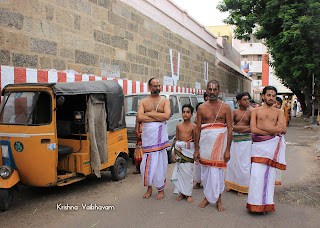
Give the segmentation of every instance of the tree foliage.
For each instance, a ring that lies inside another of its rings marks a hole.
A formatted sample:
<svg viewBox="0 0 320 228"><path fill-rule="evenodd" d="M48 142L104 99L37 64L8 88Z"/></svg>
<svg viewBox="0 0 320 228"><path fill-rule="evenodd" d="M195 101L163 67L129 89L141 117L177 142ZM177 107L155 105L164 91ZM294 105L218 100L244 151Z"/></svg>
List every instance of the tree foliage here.
<svg viewBox="0 0 320 228"><path fill-rule="evenodd" d="M312 96L312 73L320 82L320 1L318 0L225 0L216 7L221 11L229 13L229 17L223 22L236 26L235 31L236 38L241 39L248 39L250 34L254 34L259 39L265 39L265 43L272 58L269 63L274 67L276 75L281 79L282 83L292 90L298 97L305 109L304 99L309 102Z"/></svg>

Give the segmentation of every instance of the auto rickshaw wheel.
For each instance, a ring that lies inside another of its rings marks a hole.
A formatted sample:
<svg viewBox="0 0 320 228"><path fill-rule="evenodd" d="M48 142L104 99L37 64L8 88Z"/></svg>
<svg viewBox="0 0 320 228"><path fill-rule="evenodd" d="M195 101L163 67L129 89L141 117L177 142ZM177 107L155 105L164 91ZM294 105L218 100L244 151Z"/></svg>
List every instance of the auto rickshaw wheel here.
<svg viewBox="0 0 320 228"><path fill-rule="evenodd" d="M13 197L13 188L3 189L5 188L0 188L0 211L5 211L9 209L12 203Z"/></svg>
<svg viewBox="0 0 320 228"><path fill-rule="evenodd" d="M126 175L127 171L127 165L126 160L122 157L118 157L115 162L114 166L111 167L111 169L112 179L117 181L120 180L124 179Z"/></svg>

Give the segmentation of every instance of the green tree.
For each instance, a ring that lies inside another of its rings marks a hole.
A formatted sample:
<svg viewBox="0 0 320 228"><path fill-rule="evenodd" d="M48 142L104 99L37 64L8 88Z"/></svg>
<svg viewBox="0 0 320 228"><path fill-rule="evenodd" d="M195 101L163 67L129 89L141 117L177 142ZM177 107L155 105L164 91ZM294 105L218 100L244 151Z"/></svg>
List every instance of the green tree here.
<svg viewBox="0 0 320 228"><path fill-rule="evenodd" d="M272 57L269 64L274 67L276 75L281 79L282 83L293 91L297 96L303 108L304 114L311 114L310 102L312 98L312 74L319 82L320 74L320 4L319 0L225 0L216 7L223 12L229 12L229 17L223 22L236 26L235 31L235 38L242 39L248 39L250 34L254 34L258 39L264 39L269 52Z"/></svg>

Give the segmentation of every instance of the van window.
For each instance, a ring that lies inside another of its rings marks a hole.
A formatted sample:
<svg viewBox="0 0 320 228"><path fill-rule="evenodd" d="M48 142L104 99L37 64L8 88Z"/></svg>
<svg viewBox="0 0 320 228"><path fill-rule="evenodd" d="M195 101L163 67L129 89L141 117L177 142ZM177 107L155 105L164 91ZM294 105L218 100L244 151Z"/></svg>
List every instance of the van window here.
<svg viewBox="0 0 320 228"><path fill-rule="evenodd" d="M124 101L125 111L127 116L133 115L137 115L138 108L139 102L143 99L147 97L147 95L141 95L137 96L126 96Z"/></svg>
<svg viewBox="0 0 320 228"><path fill-rule="evenodd" d="M191 97L192 103L192 105L194 109L194 113L196 113L196 108L198 104L198 99L195 97Z"/></svg>
<svg viewBox="0 0 320 228"><path fill-rule="evenodd" d="M180 97L180 99L181 107L186 104L191 104L190 98L188 97Z"/></svg>
<svg viewBox="0 0 320 228"><path fill-rule="evenodd" d="M176 96L170 96L169 100L170 102L171 114L174 114L179 113L179 108L178 101Z"/></svg>

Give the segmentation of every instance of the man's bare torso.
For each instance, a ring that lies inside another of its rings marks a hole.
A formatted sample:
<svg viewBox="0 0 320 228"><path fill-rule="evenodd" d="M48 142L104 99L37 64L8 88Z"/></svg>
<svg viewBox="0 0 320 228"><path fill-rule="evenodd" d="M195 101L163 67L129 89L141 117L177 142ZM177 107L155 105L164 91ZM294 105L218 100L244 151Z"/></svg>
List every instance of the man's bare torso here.
<svg viewBox="0 0 320 228"><path fill-rule="evenodd" d="M225 124L226 122L226 114L228 107L228 105L219 100L218 101L213 103L208 101L200 105L199 107L201 110L202 119L202 123L221 123ZM219 111L220 108L220 112Z"/></svg>
<svg viewBox="0 0 320 228"><path fill-rule="evenodd" d="M154 97L150 95L150 96L147 97L141 100L142 103L144 108L144 113L151 112L165 113L164 112L164 107L165 103L164 101L166 98L162 96L159 95L159 96ZM161 99L161 103L160 101Z"/></svg>
<svg viewBox="0 0 320 228"><path fill-rule="evenodd" d="M234 116L233 120L234 124L234 125L241 126L250 126L250 122L251 110L249 109L245 110L237 109L232 111Z"/></svg>
<svg viewBox="0 0 320 228"><path fill-rule="evenodd" d="M258 128L271 127L276 126L278 122L279 114L280 113L279 110L274 107L270 108L266 108L262 106L258 108L256 108L256 120L257 126Z"/></svg>

